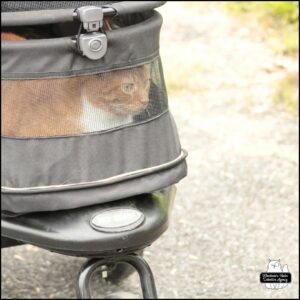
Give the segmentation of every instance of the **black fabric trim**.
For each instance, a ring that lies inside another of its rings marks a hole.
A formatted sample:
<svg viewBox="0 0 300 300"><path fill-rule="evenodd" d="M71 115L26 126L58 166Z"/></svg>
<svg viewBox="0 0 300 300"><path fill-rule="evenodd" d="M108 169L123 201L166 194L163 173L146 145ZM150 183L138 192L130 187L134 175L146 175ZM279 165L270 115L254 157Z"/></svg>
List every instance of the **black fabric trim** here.
<svg viewBox="0 0 300 300"><path fill-rule="evenodd" d="M115 176L110 180L104 179L98 181L100 182L85 183L81 183L69 185L61 185L60 187L52 186L47 187L43 188L38 187L26 188L26 190L20 188L16 188L16 190L6 190L5 187L1 187L1 194L16 194L20 195L31 194L36 194L56 192L67 191L97 187L106 186L133 179L141 177L148 175L159 173L162 171L167 170L173 167L178 165L184 161L188 155L186 150L182 150L182 152L179 157L172 161L159 166L150 167L146 169L141 171L137 170L137 172L132 172L126 176L121 177Z"/></svg>
<svg viewBox="0 0 300 300"><path fill-rule="evenodd" d="M92 75L101 73L108 72L135 67L149 63L151 63L160 57L159 50L158 48L154 53L149 56L140 58L133 61L120 64L116 64L108 66L103 66L92 68L77 70L65 72L47 72L43 73L39 72L33 73L16 73L2 72L1 79L4 80L20 80L43 79L47 79L73 77L85 75Z"/></svg>

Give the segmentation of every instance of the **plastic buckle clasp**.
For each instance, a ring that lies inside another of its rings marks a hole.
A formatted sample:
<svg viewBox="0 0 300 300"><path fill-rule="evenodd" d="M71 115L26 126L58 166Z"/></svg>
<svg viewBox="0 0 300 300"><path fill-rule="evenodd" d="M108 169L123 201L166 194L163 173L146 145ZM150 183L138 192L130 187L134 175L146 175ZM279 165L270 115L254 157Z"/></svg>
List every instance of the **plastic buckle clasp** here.
<svg viewBox="0 0 300 300"><path fill-rule="evenodd" d="M80 29L77 38L77 46L82 55L92 60L97 60L102 58L106 54L107 48L107 37L102 28L103 26L103 11L101 7L91 6L85 6L79 8L76 10L77 16L81 23ZM87 32L87 33L80 34L83 27Z"/></svg>
<svg viewBox="0 0 300 300"><path fill-rule="evenodd" d="M83 26L84 29L89 32L93 32L97 31L101 28L103 27L103 11L101 7L91 6L85 6L77 9L77 13L78 19L82 22Z"/></svg>

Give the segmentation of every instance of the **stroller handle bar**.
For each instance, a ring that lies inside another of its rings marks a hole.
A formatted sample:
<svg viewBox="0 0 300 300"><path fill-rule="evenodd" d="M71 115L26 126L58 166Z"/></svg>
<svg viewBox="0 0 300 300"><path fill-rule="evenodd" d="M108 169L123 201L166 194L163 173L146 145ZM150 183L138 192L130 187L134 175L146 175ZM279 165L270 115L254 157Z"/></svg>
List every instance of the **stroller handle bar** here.
<svg viewBox="0 0 300 300"><path fill-rule="evenodd" d="M63 22L71 22L79 18L77 11L73 9L52 9L50 10L20 11L14 12L5 12L1 13L1 26L5 27L14 26L23 26L42 25L58 23ZM103 16L112 16L129 14L152 10L165 4L167 1L123 1L115 3L109 4L102 6Z"/></svg>

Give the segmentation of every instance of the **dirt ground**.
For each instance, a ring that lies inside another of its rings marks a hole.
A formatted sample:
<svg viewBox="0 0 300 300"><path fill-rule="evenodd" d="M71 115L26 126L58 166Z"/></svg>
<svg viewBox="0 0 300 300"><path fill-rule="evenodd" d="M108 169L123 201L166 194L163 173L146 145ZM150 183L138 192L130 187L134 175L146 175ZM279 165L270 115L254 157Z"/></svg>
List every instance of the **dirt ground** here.
<svg viewBox="0 0 300 300"><path fill-rule="evenodd" d="M299 298L298 183L298 147L299 141L298 118L274 106L272 98L277 81L290 71L297 71L298 60L276 54L261 35L257 24L246 25L225 12L217 2L203 3L197 7L174 1L159 9L164 18L164 23L161 36L161 50L165 72L173 88L170 92L170 106L178 126L183 148L188 150L189 176L179 184L171 225L168 231L144 253L154 271L159 298ZM75 298L74 284L77 272L84 259L66 257L27 245L2 251L2 298ZM259 282L259 274L266 271L269 259L281 259L282 264L287 264L292 276L292 282L287 288L280 290L269 290ZM95 297L104 296L119 289L139 295L137 276L133 275L119 286L105 284L101 287L94 282Z"/></svg>

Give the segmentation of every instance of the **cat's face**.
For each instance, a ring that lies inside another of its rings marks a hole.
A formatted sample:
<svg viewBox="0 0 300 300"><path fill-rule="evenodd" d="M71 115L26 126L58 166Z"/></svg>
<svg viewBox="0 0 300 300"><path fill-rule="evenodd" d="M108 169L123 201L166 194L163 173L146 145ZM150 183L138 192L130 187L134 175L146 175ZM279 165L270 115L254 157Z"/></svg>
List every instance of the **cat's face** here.
<svg viewBox="0 0 300 300"><path fill-rule="evenodd" d="M85 96L86 96L93 106L103 109L108 112L119 115L135 115L145 110L149 103L150 79L150 66L143 66L141 67L136 67L131 69L114 71L115 72L104 73L99 75L95 75L86 80L83 87Z"/></svg>
<svg viewBox="0 0 300 300"><path fill-rule="evenodd" d="M268 269L269 272L276 272L280 271L281 273L281 267L280 260L269 260Z"/></svg>

